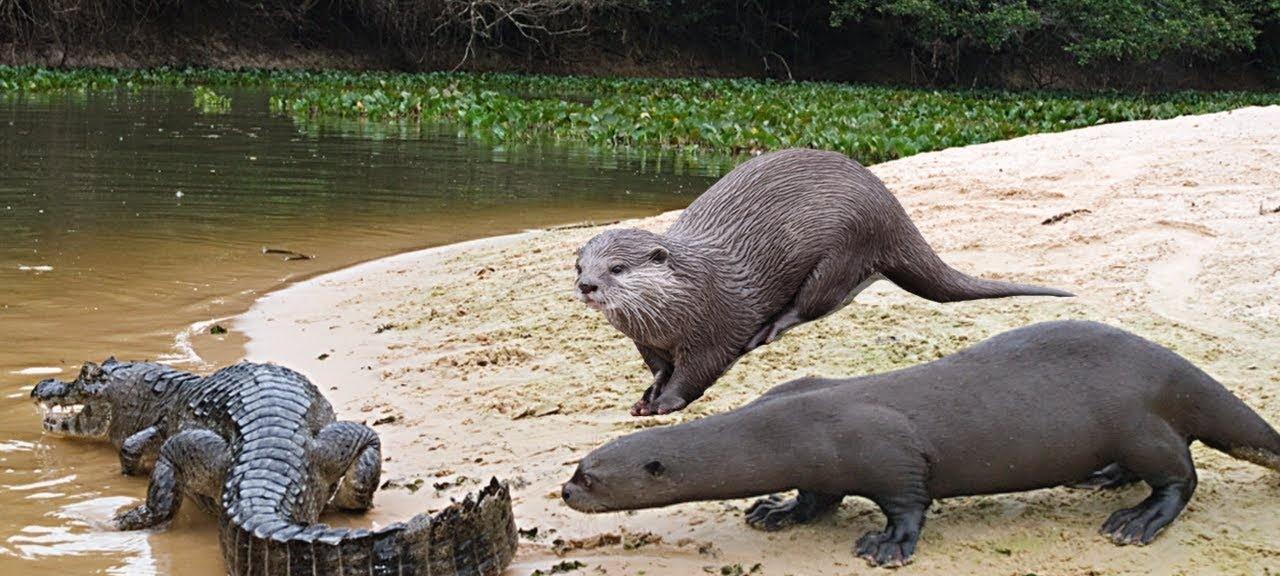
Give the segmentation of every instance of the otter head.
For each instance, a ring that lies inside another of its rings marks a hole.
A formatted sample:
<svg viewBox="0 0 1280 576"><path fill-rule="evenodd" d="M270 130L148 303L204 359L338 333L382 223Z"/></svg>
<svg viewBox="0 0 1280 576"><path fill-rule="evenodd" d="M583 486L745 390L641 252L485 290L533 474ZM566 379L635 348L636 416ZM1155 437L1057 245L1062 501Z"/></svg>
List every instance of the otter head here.
<svg viewBox="0 0 1280 576"><path fill-rule="evenodd" d="M791 488L796 472L785 458L777 458L772 450L754 450L744 443L744 433L748 444L774 432L752 424L753 415L742 416L729 412L678 425L640 431L614 440L595 450L582 459L570 480L563 485L561 495L566 504L575 510L591 513L659 507L685 502L739 498L777 492Z"/></svg>
<svg viewBox="0 0 1280 576"><path fill-rule="evenodd" d="M586 243L578 253L576 291L578 296L587 306L605 313L611 319L652 321L661 316L661 306L673 288L672 263L668 242L660 235L637 229L617 229L601 233Z"/></svg>
<svg viewBox="0 0 1280 576"><path fill-rule="evenodd" d="M571 479L563 485L561 495L566 504L575 510L592 513L658 507L691 500L686 493L692 480L688 474L699 472L686 466L687 460L680 456L678 445L654 437L659 430L655 429L634 434L614 440L592 452L582 459Z"/></svg>
<svg viewBox="0 0 1280 576"><path fill-rule="evenodd" d="M154 370L133 368L145 366L117 362L114 358L109 358L100 365L89 361L84 364L75 380L67 382L49 378L38 383L31 392L31 397L43 413L42 426L46 432L68 437L101 440L122 439L155 423L156 413L139 395L155 396L154 388L144 381L144 375Z"/></svg>

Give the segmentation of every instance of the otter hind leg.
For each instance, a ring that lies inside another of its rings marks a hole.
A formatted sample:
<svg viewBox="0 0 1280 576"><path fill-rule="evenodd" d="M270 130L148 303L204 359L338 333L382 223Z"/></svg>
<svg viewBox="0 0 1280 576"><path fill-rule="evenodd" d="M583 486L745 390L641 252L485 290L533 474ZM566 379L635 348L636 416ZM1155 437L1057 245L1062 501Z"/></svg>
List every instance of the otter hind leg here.
<svg viewBox="0 0 1280 576"><path fill-rule="evenodd" d="M807 523L822 516L838 507L843 499L843 495L817 493L800 490L795 498L785 500L777 495L757 500L745 512L746 521L751 527L766 531L776 531L792 525Z"/></svg>
<svg viewBox="0 0 1280 576"><path fill-rule="evenodd" d="M784 333L798 325L822 318L839 310L848 304L865 288L882 277L863 264L860 259L853 261L825 258L811 271L789 306L760 328L744 349L744 353L773 342Z"/></svg>
<svg viewBox="0 0 1280 576"><path fill-rule="evenodd" d="M1144 545L1150 542L1179 515L1194 493L1198 481L1190 452L1184 440L1176 437L1157 442L1144 442L1143 452L1121 462L1123 466L1131 470L1151 487L1152 493L1137 506L1116 511L1103 523L1100 532L1118 545Z"/></svg>
<svg viewBox="0 0 1280 576"><path fill-rule="evenodd" d="M921 503L913 500L899 501L892 501L877 502L887 519L885 528L881 531L871 531L859 538L855 547L855 554L872 566L893 567L902 566L910 562L925 522L925 514L929 505L927 501Z"/></svg>
<svg viewBox="0 0 1280 576"><path fill-rule="evenodd" d="M1122 488L1142 480L1137 475L1117 463L1112 463L1092 473L1082 481L1072 484L1071 488L1105 490Z"/></svg>

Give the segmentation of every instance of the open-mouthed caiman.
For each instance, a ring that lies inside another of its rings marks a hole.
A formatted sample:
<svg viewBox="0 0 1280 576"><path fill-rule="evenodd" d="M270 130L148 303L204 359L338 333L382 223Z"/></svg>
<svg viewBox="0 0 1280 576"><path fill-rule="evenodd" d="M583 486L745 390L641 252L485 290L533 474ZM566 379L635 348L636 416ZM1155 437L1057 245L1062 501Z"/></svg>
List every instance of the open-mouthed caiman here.
<svg viewBox="0 0 1280 576"><path fill-rule="evenodd" d="M146 502L115 517L119 528L129 530L153 527L172 520L185 495L219 518L221 547L228 573L233 575L306 576L346 574L441 576L498 574L510 563L518 543L508 487L494 479L478 495L453 504L434 516L424 514L375 530L332 527L315 522L327 505L356 512L370 509L381 471L381 452L378 434L362 424L336 421L332 407L309 380L294 371L271 364L239 363L203 377L153 363L121 363L112 358L100 364L86 363L75 381L43 380L32 390L32 398L45 409L44 430L66 436L109 440L118 451L125 474L152 473Z"/></svg>

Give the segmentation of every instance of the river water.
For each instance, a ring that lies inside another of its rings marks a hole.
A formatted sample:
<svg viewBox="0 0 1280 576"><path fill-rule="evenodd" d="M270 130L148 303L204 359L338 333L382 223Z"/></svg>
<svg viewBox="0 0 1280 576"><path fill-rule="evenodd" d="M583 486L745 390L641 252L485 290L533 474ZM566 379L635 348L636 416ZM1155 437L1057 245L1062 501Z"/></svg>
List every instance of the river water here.
<svg viewBox="0 0 1280 576"><path fill-rule="evenodd" d="M117 533L107 523L118 508L145 496L146 480L120 476L116 457L107 445L43 437L28 391L35 382L51 375L70 379L81 362L116 355L123 359L157 359L196 371L240 356L238 334L209 335L212 325L243 310L262 293L307 276L402 251L551 225L649 215L684 206L726 167L723 160L702 164L673 157L585 150L547 145L507 150L461 139L439 127L347 121L301 123L270 113L264 91L231 91L232 109L216 115L195 110L191 92L176 89L41 96L0 96L0 511L0 573L221 574L215 523L187 505L169 530ZM289 260L264 248L293 251L313 258ZM198 339L206 359L193 356L191 339Z"/></svg>

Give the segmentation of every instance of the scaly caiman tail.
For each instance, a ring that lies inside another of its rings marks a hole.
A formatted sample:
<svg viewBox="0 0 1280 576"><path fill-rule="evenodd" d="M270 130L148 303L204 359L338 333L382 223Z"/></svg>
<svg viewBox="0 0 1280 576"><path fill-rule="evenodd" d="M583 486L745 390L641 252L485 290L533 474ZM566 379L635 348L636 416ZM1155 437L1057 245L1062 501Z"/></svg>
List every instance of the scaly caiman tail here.
<svg viewBox="0 0 1280 576"><path fill-rule="evenodd" d="M421 514L406 522L393 524L377 530L337 528L322 524L302 525L270 515L259 515L246 519L223 517L221 529L222 548L228 572L234 576L337 576L346 574L410 576L493 576L501 573L511 561L517 548L518 538L508 486L494 479L474 498L469 494L464 501L451 505L435 515Z"/></svg>
<svg viewBox="0 0 1280 576"><path fill-rule="evenodd" d="M897 239L890 256L878 271L896 285L916 295L935 302L952 302L1005 297L1022 295L1068 297L1075 296L1069 292L1046 287L979 279L963 273L946 264L929 245L912 223L905 221L907 227Z"/></svg>

